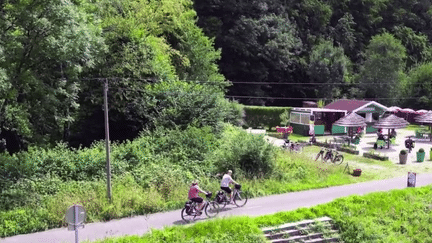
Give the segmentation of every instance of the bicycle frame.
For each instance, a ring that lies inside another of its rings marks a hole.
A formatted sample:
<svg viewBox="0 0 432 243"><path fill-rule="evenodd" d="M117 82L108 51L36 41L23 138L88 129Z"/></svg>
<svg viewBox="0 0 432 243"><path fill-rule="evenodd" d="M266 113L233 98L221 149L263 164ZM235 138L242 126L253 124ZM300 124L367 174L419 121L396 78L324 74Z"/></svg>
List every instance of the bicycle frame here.
<svg viewBox="0 0 432 243"><path fill-rule="evenodd" d="M228 193L225 191L223 191L225 196L224 198L224 202L228 202L229 204ZM234 188L232 191L233 191L232 196L233 198L237 195L238 191L238 190Z"/></svg>
<svg viewBox="0 0 432 243"><path fill-rule="evenodd" d="M193 208L194 212L194 213L190 215L198 216L197 215L197 210L198 212L197 208L198 204L197 202L192 202L191 207L192 210ZM206 200L202 203L204 203L202 209L204 209L209 202Z"/></svg>

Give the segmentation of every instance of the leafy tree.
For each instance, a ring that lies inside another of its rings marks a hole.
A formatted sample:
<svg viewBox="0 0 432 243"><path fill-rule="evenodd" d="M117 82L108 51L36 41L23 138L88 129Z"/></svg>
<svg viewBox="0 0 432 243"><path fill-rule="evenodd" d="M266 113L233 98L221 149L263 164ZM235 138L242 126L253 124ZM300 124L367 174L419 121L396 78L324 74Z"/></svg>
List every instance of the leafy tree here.
<svg viewBox="0 0 432 243"><path fill-rule="evenodd" d="M154 129L157 127L178 127L184 130L191 124L198 128L208 126L214 128L216 133L221 132L221 122L230 122L239 125L242 117L241 109L236 108L225 99L223 93L216 88L208 85L195 84L178 81L172 82L164 82L152 85L147 87L147 107L145 115L149 121L146 127L149 129Z"/></svg>
<svg viewBox="0 0 432 243"><path fill-rule="evenodd" d="M418 109L425 109L429 110L432 105L432 62L428 62L417 66L410 70L405 81L404 81L402 86L401 93L406 97L411 99L403 100L405 101L401 104L405 106L415 107Z"/></svg>
<svg viewBox="0 0 432 243"><path fill-rule="evenodd" d="M104 48L103 40L100 36L100 30L94 20L70 1L47 0L37 1L6 0L0 7L0 44L3 48L4 58L0 62L0 68L7 70L3 78L6 84L1 87L6 94L1 110L0 127L2 133L0 137L5 137L8 141L11 137L23 136L34 142L41 144L54 141L62 138L62 132L67 124L74 121L75 115L78 108L77 97L79 90L79 74L85 69L93 67Z"/></svg>
<svg viewBox="0 0 432 243"><path fill-rule="evenodd" d="M274 82L281 82L286 80L286 74L293 70L298 62L296 55L300 52L302 45L301 41L297 36L297 32L294 24L282 16L268 15L258 19L254 19L242 17L230 31L228 35L224 37L224 41L230 45L222 58L222 68L228 77L237 81ZM241 92L245 95L255 95L265 96L265 93L272 93L271 86L262 86L254 85ZM233 88L240 91L243 87L238 86Z"/></svg>
<svg viewBox="0 0 432 243"><path fill-rule="evenodd" d="M403 76L403 71L405 67L406 51L400 40L396 39L392 34L385 33L380 35L374 36L368 46L365 54L366 58L364 65L359 77L360 86L365 93L365 96L369 98L376 98L380 97L387 98L395 98L392 102L395 102L397 93L400 88L400 83Z"/></svg>
<svg viewBox="0 0 432 243"><path fill-rule="evenodd" d="M416 34L411 28L403 26L396 26L395 29L395 36L400 39L407 50L407 69L418 63L421 63L425 61L431 60L431 50L429 46L429 42L427 36L423 34Z"/></svg>
<svg viewBox="0 0 432 243"><path fill-rule="evenodd" d="M340 92L340 87L331 84L325 85L327 83L340 83L342 84L348 81L348 77L349 59L345 56L342 47L334 47L330 41L324 41L324 42L314 47L310 57L309 68L308 72L311 78L313 83L325 84L317 87L315 90L317 96L326 98L331 99Z"/></svg>
<svg viewBox="0 0 432 243"><path fill-rule="evenodd" d="M208 85L216 87L221 92L228 84L219 72L216 62L220 57L220 51L216 51L213 46L213 41L204 35L202 31L196 26L196 14L192 7L192 2L188 0L175 1L171 0L156 1L142 0L129 1L121 0L99 0L94 3L98 8L97 15L101 17L106 41L110 51L104 58L104 62L86 75L90 77L97 77L101 75L111 77L119 77L114 82L110 82L109 99L110 128L113 140L119 140L134 139L144 127L154 127L154 123L162 113L146 112L153 109L153 97L146 96L156 94L146 92L147 86L153 83L162 82L171 82L180 80L195 81L206 81ZM103 123L99 122L103 117L103 113L100 107L103 102L101 83L86 82L83 86L80 102L83 108L80 113L80 123L75 125L73 129L75 136L70 139L71 145L76 146L81 142L86 146L90 145L93 140L103 138ZM173 109L185 106L199 96L190 96L188 101L185 97L157 96L169 100L164 104ZM179 126L190 120L172 119ZM168 102L171 97L182 104ZM173 124L167 121L158 124L170 126ZM174 112L186 112L186 110L177 110ZM178 114L186 117L186 113Z"/></svg>
<svg viewBox="0 0 432 243"><path fill-rule="evenodd" d="M355 32L354 28L355 24L353 16L349 13L345 13L345 15L338 20L336 26L334 27L330 27L331 29L331 36L333 37L334 41L337 45L342 47L344 49L345 53L355 53L354 49L356 41Z"/></svg>

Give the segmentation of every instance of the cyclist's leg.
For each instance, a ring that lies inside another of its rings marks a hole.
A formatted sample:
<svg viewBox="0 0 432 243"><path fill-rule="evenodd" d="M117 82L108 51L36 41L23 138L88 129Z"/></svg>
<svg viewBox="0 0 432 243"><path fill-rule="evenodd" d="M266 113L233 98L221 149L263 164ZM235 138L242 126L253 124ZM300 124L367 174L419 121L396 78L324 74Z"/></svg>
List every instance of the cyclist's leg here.
<svg viewBox="0 0 432 243"><path fill-rule="evenodd" d="M232 192L231 188L227 187L221 187L221 189L225 192L226 196L227 194L229 199L231 202L231 200L232 196L231 198Z"/></svg>
<svg viewBox="0 0 432 243"><path fill-rule="evenodd" d="M195 197L197 198L192 198L191 200L197 203L197 211L201 211L203 207L204 203L203 202L203 198L199 197Z"/></svg>
<svg viewBox="0 0 432 243"><path fill-rule="evenodd" d="M231 192L230 203L233 204L234 204L234 199L233 201L234 197L234 191L237 189L233 189Z"/></svg>

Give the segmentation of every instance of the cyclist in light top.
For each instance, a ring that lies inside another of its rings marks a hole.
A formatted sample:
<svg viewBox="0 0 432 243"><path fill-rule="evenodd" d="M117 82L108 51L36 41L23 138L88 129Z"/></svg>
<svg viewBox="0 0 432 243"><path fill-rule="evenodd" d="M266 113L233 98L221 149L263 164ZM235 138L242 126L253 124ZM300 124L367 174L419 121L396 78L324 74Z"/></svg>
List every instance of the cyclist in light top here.
<svg viewBox="0 0 432 243"><path fill-rule="evenodd" d="M221 189L225 191L229 195L230 201L230 203L233 203L232 196L232 191L229 186L229 184L233 183L235 184L239 184L233 180L231 176L233 171L229 170L228 171L223 177L221 183Z"/></svg>
<svg viewBox="0 0 432 243"><path fill-rule="evenodd" d="M203 198L199 197L199 192L203 193L207 195L207 192L203 191L198 185L198 181L196 180L194 181L193 181L188 193L188 199L197 203L198 203L198 207L197 210L200 215L201 213L201 211L204 204L203 203Z"/></svg>

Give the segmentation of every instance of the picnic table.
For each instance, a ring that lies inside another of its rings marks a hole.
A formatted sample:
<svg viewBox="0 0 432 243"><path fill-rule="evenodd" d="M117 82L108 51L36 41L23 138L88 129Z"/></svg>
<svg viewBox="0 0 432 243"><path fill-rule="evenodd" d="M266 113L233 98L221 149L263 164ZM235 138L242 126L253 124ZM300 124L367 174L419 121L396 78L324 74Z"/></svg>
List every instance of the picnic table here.
<svg viewBox="0 0 432 243"><path fill-rule="evenodd" d="M430 131L424 130L416 130L415 133L415 137L418 138L430 138Z"/></svg>

